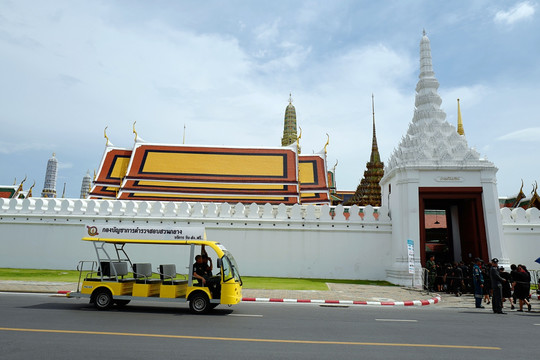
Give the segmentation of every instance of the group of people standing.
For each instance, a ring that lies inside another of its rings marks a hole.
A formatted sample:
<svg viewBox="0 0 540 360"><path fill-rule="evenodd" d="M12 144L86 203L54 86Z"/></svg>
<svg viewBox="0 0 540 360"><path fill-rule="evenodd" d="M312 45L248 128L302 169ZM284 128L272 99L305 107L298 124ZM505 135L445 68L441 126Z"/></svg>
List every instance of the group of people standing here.
<svg viewBox="0 0 540 360"><path fill-rule="evenodd" d="M476 308L484 308L482 302L492 305L493 313L503 314L503 303L508 301L512 310L515 309L515 304L519 304L519 311L523 311L525 304L529 312L531 310L530 291L531 276L525 265L511 265L511 273L506 272L504 268L499 266L497 257L485 264L479 257L467 267L463 262L441 265L435 262L435 257L431 256L425 265L428 272L427 280L427 286L430 291L453 293L458 297L467 292L474 293Z"/></svg>

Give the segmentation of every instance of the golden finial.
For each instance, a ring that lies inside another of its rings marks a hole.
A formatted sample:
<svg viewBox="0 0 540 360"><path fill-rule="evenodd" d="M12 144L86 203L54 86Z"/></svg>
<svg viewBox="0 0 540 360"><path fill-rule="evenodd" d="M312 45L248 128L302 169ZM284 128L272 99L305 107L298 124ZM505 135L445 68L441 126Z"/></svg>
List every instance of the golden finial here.
<svg viewBox="0 0 540 360"><path fill-rule="evenodd" d="M104 130L104 138L106 138L106 146L109 146L109 139L107 135L106 131L108 127L107 125Z"/></svg>
<svg viewBox="0 0 540 360"><path fill-rule="evenodd" d="M300 126L299 129L299 134L297 138L297 151L300 152L300 147L299 142L301 138L302 134L302 130Z"/></svg>
<svg viewBox="0 0 540 360"><path fill-rule="evenodd" d="M335 170L338 164L338 159L336 159L336 162L332 169L332 170L334 173L335 175Z"/></svg>
<svg viewBox="0 0 540 360"><path fill-rule="evenodd" d="M34 179L33 185L30 188L27 194L27 197L26 198L32 197L32 190L34 187L36 183Z"/></svg>
<svg viewBox="0 0 540 360"><path fill-rule="evenodd" d="M292 93L290 93L289 96L289 104L292 104L293 100L292 97Z"/></svg>
<svg viewBox="0 0 540 360"><path fill-rule="evenodd" d="M16 185L17 181L16 177L15 176L13 185Z"/></svg>
<svg viewBox="0 0 540 360"><path fill-rule="evenodd" d="M458 97L457 101L458 105L458 122L457 131L459 135L464 135L464 130L463 125L460 108L460 100Z"/></svg>
<svg viewBox="0 0 540 360"><path fill-rule="evenodd" d="M134 120L133 127L133 133L135 134L135 138L134 140L136 143L138 135L135 129L136 120L135 122Z"/></svg>
<svg viewBox="0 0 540 360"><path fill-rule="evenodd" d="M327 141L325 145L324 146L324 150L326 156L327 153L327 147L329 144L329 137L328 133L326 133L327 137Z"/></svg>
<svg viewBox="0 0 540 360"><path fill-rule="evenodd" d="M93 175L93 180L95 183L96 177L96 171L94 168Z"/></svg>
<svg viewBox="0 0 540 360"><path fill-rule="evenodd" d="M185 144L185 138L186 130L186 126L184 123L183 141L182 144Z"/></svg>

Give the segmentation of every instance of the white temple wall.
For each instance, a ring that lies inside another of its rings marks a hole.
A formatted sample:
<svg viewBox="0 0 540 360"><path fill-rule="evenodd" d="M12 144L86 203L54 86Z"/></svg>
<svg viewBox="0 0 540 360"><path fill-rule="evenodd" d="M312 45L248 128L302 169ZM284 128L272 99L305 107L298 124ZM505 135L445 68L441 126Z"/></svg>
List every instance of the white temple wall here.
<svg viewBox="0 0 540 360"><path fill-rule="evenodd" d="M330 206L272 206L213 204L200 204L94 200L42 199L8 200L0 199L0 267L66 269L74 269L79 260L95 260L94 245L80 240L86 233L86 225L105 224L110 225L155 226L175 224L180 227L205 227L208 239L221 242L235 255L243 275L288 277L355 279L385 279L384 264L389 264L391 228L390 220L384 208L379 208L378 219L373 215L374 209L370 206L363 208L364 217L357 216L359 209L356 205L349 209L351 216L346 220L341 205L335 208L336 217L330 217ZM159 246L130 246L128 253L134 262L150 262L155 266L166 263L176 263L180 273L187 264L187 252Z"/></svg>
<svg viewBox="0 0 540 360"><path fill-rule="evenodd" d="M501 211L501 216L503 232L503 239L505 252L504 256L510 264L525 264L529 270L540 270L540 265L534 261L540 257L540 211L535 208L525 210L521 208L512 210L504 207Z"/></svg>
<svg viewBox="0 0 540 360"><path fill-rule="evenodd" d="M385 207L380 207L378 220L373 215L374 209L370 206L363 208L364 219L357 215L359 207L348 208L352 216L346 221L341 205L335 208L336 217L331 218L328 206L276 206L201 204L117 201L39 199L11 200L0 199L0 267L64 269L75 269L79 260L95 260L93 244L79 240L86 235L86 225L102 223L158 227L162 224L176 224L180 227L205 227L208 239L220 241L234 254L244 275L289 277L386 280L405 285L411 285L412 276L408 274L408 265L406 240L415 236L412 220L419 218L415 205L418 195L411 183L415 176L409 172L405 181L393 185L390 200L412 204L410 208L398 207L392 214L392 224ZM533 269L540 269L534 261L540 254L540 212L536 209L501 209L499 215L503 230L503 257L511 263L522 263ZM187 248L170 251L171 247L159 247L132 246L128 253L135 262L150 262L155 266L164 263L177 263L179 273L188 262ZM419 250L415 242L416 281L420 281L419 271L420 265Z"/></svg>

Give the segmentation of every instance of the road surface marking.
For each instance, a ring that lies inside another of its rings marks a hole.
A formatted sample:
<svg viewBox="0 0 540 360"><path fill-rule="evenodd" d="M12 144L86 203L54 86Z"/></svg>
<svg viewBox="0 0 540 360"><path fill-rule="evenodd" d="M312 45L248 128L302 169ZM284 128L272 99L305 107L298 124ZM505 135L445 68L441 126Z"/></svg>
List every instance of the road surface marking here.
<svg viewBox="0 0 540 360"><path fill-rule="evenodd" d="M228 314L228 316L241 317L263 317L263 315L251 314Z"/></svg>
<svg viewBox="0 0 540 360"><path fill-rule="evenodd" d="M78 334L90 335L127 336L140 337L163 338L202 340L225 341L252 342L277 343L306 344L341 345L374 346L409 347L440 348L465 349L486 350L501 350L500 347L461 345L427 344L390 343L361 342L329 341L303 340L277 339L240 338L221 337L199 336L178 335L158 334L127 333L113 332L84 331L70 330L39 329L19 328L8 328L0 327L0 331L32 332L43 333Z"/></svg>
<svg viewBox="0 0 540 360"><path fill-rule="evenodd" d="M418 322L418 320L400 319L375 319L375 321L388 322Z"/></svg>

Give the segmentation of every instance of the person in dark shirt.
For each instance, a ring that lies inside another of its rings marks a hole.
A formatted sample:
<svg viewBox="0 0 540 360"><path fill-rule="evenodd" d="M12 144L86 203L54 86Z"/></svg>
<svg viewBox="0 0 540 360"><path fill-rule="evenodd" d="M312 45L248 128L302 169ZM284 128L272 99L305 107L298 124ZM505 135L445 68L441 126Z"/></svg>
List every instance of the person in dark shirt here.
<svg viewBox="0 0 540 360"><path fill-rule="evenodd" d="M463 272L461 268L459 267L457 262L454 262L454 265L452 275L452 285L453 293L457 296L461 296L462 294L463 278Z"/></svg>
<svg viewBox="0 0 540 360"><path fill-rule="evenodd" d="M196 261L193 265L193 277L197 279L199 284L204 286L208 277L208 275L206 271L207 265L208 264L203 263L203 259L201 255L197 255L195 258L195 262Z"/></svg>
<svg viewBox="0 0 540 360"><path fill-rule="evenodd" d="M512 282L510 273L506 272L504 268L505 267L501 267L500 266L499 271L501 277L506 280L502 285L502 298L503 304L507 299L510 303L512 309L514 309L514 304L513 306L512 299L511 286Z"/></svg>
<svg viewBox="0 0 540 360"><path fill-rule="evenodd" d="M491 284L493 290L492 307L494 313L501 314L507 314L502 311L502 285L506 280L501 277L499 272L498 263L498 259L494 258L491 262L492 262L492 266L490 270L490 274Z"/></svg>
<svg viewBox="0 0 540 360"><path fill-rule="evenodd" d="M529 312L531 309L531 305L528 300L530 289L530 275L524 270L522 265L518 265L517 269L514 273L513 284L514 292L517 299L519 299L519 312L523 311L523 305L527 304Z"/></svg>
<svg viewBox="0 0 540 360"><path fill-rule="evenodd" d="M483 308L482 303L483 292L484 280L480 267L482 265L482 261L480 258L476 258L472 273L474 286L475 308Z"/></svg>

